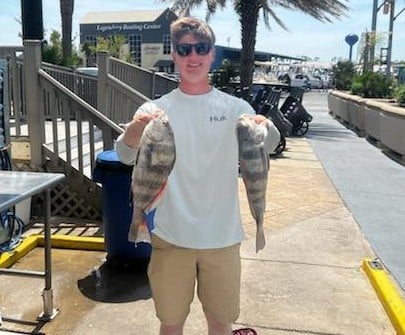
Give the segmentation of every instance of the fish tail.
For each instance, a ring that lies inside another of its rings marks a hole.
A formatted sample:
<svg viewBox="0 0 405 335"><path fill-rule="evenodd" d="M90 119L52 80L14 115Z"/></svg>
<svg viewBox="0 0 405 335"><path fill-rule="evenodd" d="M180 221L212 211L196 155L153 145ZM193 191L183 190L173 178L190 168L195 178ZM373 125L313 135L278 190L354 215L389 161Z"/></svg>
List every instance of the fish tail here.
<svg viewBox="0 0 405 335"><path fill-rule="evenodd" d="M151 243L151 236L149 230L147 226L146 220L143 220L141 224L139 225L138 230L137 236L135 242L135 244L141 242L147 243Z"/></svg>
<svg viewBox="0 0 405 335"><path fill-rule="evenodd" d="M163 195L166 191L167 187L167 181L165 181L161 186L156 193L156 194L152 200L150 202L145 209L145 213L149 213L150 212L157 207L157 205L161 200L163 196Z"/></svg>
<svg viewBox="0 0 405 335"><path fill-rule="evenodd" d="M257 225L256 238L256 253L260 250L264 248L266 243L265 238L263 224L259 225Z"/></svg>

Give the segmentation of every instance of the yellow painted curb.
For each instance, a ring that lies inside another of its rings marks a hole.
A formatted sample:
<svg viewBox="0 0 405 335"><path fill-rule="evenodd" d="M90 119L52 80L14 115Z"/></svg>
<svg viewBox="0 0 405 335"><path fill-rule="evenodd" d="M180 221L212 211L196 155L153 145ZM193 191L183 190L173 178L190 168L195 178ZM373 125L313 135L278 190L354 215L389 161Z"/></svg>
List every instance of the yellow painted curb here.
<svg viewBox="0 0 405 335"><path fill-rule="evenodd" d="M75 249L82 250L101 251L105 250L104 237L88 237L78 236L56 235L51 235L51 245L56 248ZM33 235L23 238L22 242L13 250L9 252L0 253L0 268L8 268L32 250L38 246L44 246L44 235L37 235Z"/></svg>
<svg viewBox="0 0 405 335"><path fill-rule="evenodd" d="M369 279L390 319L398 335L405 335L405 302L398 292L397 287L393 284L383 266L378 260L364 259L362 265L362 267Z"/></svg>
<svg viewBox="0 0 405 335"><path fill-rule="evenodd" d="M32 250L38 246L38 237L36 236L28 236L16 247L11 251L9 252L4 252L0 254L0 268L6 268L11 266L12 265Z"/></svg>
<svg viewBox="0 0 405 335"><path fill-rule="evenodd" d="M100 251L105 251L104 237L85 237L81 236L59 235L51 235L51 243L52 247L58 248L75 249L83 250ZM44 235L38 235L38 246L44 246Z"/></svg>

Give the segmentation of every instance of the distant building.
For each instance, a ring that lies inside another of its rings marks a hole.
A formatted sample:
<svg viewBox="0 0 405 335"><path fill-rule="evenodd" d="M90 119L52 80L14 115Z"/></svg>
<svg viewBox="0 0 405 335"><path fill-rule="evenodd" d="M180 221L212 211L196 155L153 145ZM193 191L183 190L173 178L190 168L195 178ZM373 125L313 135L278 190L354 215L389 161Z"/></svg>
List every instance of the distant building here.
<svg viewBox="0 0 405 335"><path fill-rule="evenodd" d="M235 67L240 68L240 59L241 49L230 47L216 45L216 55L215 60L212 66L212 70L221 67L223 60L228 59ZM304 59L299 58L267 52L255 51L254 56L254 61L265 62L267 61L272 62L278 62L301 61Z"/></svg>
<svg viewBox="0 0 405 335"><path fill-rule="evenodd" d="M126 51L129 55L132 62L144 68L153 69L158 71L173 72L174 66L171 55L170 24L179 17L169 9L163 10L144 10L112 12L91 12L86 14L80 22L80 45L86 44L90 46L95 46L97 42L97 37L111 38L115 35L120 35L124 37L126 41ZM95 56L88 59L86 65L91 66L95 65Z"/></svg>
<svg viewBox="0 0 405 335"><path fill-rule="evenodd" d="M126 42L124 50L130 57L132 62L144 68L151 69L161 72L172 73L176 71L171 55L170 24L179 17L168 8L165 10L144 10L109 12L90 12L85 15L80 23L80 45L96 46L98 36L99 37L110 39L115 35L120 35L124 37ZM227 59L239 69L240 63L240 49L216 45L216 57L211 69L213 70L221 67L223 60ZM302 59L267 52L255 51L254 61L285 61L300 60ZM87 66L96 66L95 54L85 61Z"/></svg>

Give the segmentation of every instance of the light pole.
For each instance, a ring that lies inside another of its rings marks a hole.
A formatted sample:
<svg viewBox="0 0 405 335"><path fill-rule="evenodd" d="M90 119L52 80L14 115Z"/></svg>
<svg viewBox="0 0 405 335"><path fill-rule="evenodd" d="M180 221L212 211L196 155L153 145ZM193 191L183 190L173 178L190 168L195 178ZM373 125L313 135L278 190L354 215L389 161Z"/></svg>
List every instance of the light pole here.
<svg viewBox="0 0 405 335"><path fill-rule="evenodd" d="M378 6L378 0L373 0L373 10L372 15L371 34L373 40L376 33L377 13L379 9ZM370 45L370 52L369 59L371 66L372 70L373 69L374 61L375 47L375 43L372 41Z"/></svg>
<svg viewBox="0 0 405 335"><path fill-rule="evenodd" d="M388 11L385 10L389 8L389 12L390 16L389 21L389 31L387 52L386 65L386 73L388 76L391 72L392 54L393 28L395 19L405 10L405 7L403 8L395 15L395 0L384 0L378 7L378 0L373 0L373 6L372 19L371 30L372 38L370 50L370 55L369 59L372 67L374 62L375 46L376 27L377 21L377 13L384 5L384 12L386 15Z"/></svg>
<svg viewBox="0 0 405 335"><path fill-rule="evenodd" d="M373 72L373 66L374 64L375 54L376 34L377 16L378 11L384 6L385 6L391 1L389 0L385 0L380 4L382 5L378 5L378 0L373 0L372 22L371 25L371 36L368 40L370 44L370 49L369 47L370 52L369 57L369 61L371 65L371 69ZM384 7L384 14L386 14L385 9Z"/></svg>
<svg viewBox="0 0 405 335"><path fill-rule="evenodd" d="M395 0L389 0L390 4L390 16L389 21L388 42L387 54L386 67L386 73L388 76L391 72L392 51L393 30L393 26L395 18Z"/></svg>
<svg viewBox="0 0 405 335"><path fill-rule="evenodd" d="M405 10L405 7L403 8L395 15L395 0L388 0L389 3L390 1L390 10L389 31L388 43L387 58L387 65L386 74L389 75L391 71L392 55L392 46L393 32L393 28L394 22L399 15Z"/></svg>

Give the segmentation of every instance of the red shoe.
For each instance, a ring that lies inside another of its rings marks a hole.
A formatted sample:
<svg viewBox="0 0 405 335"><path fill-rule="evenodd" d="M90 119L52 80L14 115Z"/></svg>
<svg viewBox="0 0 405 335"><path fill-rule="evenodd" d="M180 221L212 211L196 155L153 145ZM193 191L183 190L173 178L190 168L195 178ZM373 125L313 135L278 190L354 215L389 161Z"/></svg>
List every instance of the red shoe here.
<svg viewBox="0 0 405 335"><path fill-rule="evenodd" d="M236 335L257 335L257 333L254 329L250 328L240 328L242 329L233 330L233 334Z"/></svg>

